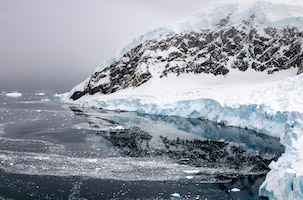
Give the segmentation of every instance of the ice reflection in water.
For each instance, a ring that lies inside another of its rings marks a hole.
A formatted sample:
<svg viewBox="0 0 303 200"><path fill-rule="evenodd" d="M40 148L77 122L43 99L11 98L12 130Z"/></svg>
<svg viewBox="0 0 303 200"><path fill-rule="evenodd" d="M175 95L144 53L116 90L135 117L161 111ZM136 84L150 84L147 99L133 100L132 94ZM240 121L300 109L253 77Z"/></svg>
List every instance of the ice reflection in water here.
<svg viewBox="0 0 303 200"><path fill-rule="evenodd" d="M164 160L170 160L175 163L183 164L185 169L189 166L197 168L199 172L195 178L205 182L214 182L231 181L231 179L243 175L249 175L266 174L269 170L268 166L271 161L277 159L281 154L283 149L280 145L278 140L272 138L249 130L245 130L226 126L199 119L188 119L179 117L146 115L140 115L136 113L126 112L116 112L87 109L82 110L78 108L73 107L69 108L78 116L83 116L88 119L91 129L97 130L97 134L116 147L125 155L132 157L147 157L151 158L160 157ZM125 130L111 131L111 127L116 127L121 125Z"/></svg>
<svg viewBox="0 0 303 200"><path fill-rule="evenodd" d="M197 196L220 199L226 196L238 198L256 197L258 188L268 170L267 166L270 161L277 158L283 150L277 139L269 137L247 130L228 127L210 122L197 119L189 119L174 117L146 115L126 112L116 112L79 108L72 106L62 105L57 102L41 101L41 99L50 99L47 95L42 97L29 94L16 99L0 96L0 179L0 196L19 198L26 196L40 198L72 199L77 198L120 198L124 197L133 198L169 198L169 194L176 192L189 199ZM110 132L109 128L122 125L126 130ZM240 187L242 191L236 194L230 192L231 187ZM192 175L185 174L185 170L200 171Z"/></svg>

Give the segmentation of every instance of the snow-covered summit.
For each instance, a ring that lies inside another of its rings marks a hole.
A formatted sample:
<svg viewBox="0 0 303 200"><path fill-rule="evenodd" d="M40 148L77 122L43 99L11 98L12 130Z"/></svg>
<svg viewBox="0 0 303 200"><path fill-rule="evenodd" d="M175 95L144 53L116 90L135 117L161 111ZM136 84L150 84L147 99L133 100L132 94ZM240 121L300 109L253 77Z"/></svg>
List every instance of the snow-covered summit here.
<svg viewBox="0 0 303 200"><path fill-rule="evenodd" d="M100 65L95 71L100 71L107 67L122 56L127 52L136 46L148 40L151 40L160 36L167 35L171 33L178 33L190 31L196 31L202 29L208 29L213 27L220 20L230 16L230 25L234 25L238 24L243 20L248 18L254 14L258 17L259 21L269 26L278 28L290 26L295 26L302 27L303 9L303 3L295 0L291 1L292 0L287 1L287 5L283 0L262 1L258 0L249 0L247 1L231 1L228 3L225 1L219 3L215 3L214 5L205 7L198 12L184 19L178 21L172 24L167 25L139 36L133 40L130 44L117 53L117 54Z"/></svg>
<svg viewBox="0 0 303 200"><path fill-rule="evenodd" d="M200 29L210 29L215 25L222 19L229 17L228 25L237 25L243 21L254 15L256 17L257 21L266 26L277 28L283 28L289 26L302 26L302 22L303 16L302 12L303 8L303 4L293 5L286 4L282 3L275 3L268 1L244 1L240 2L233 2L227 4L221 5L216 4L208 7L185 19L181 20L173 24L167 26L176 32L192 31L196 31Z"/></svg>
<svg viewBox="0 0 303 200"><path fill-rule="evenodd" d="M163 27L139 37L95 71L93 75L72 90L69 97L74 100L78 99L87 94L92 95L97 93L104 94L110 94L128 88L135 88L150 82L157 82L160 78L165 79L171 75L178 76L182 74L194 74L199 77L203 74L209 74L221 77L221 82L226 83L223 76L232 76L240 71L259 76L263 72L269 74L273 74L279 71L298 67L303 57L302 53L303 25L303 7L297 6L258 1L245 6L238 3L222 5L218 7L211 7L198 14L174 24ZM199 83L204 86L205 81Z"/></svg>

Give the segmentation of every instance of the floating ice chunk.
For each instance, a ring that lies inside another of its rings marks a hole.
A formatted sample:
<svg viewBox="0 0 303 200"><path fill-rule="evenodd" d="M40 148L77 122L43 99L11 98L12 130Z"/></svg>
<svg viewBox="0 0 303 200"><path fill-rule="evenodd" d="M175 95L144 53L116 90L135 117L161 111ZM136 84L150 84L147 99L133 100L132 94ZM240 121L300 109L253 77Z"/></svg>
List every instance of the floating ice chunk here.
<svg viewBox="0 0 303 200"><path fill-rule="evenodd" d="M199 170L185 170L184 173L187 174L198 174L199 172Z"/></svg>
<svg viewBox="0 0 303 200"><path fill-rule="evenodd" d="M9 93L4 94L8 97L13 97L17 98L22 96L22 93L16 92L12 92L10 93Z"/></svg>
<svg viewBox="0 0 303 200"><path fill-rule="evenodd" d="M35 93L36 96L43 96L47 94L44 93Z"/></svg>
<svg viewBox="0 0 303 200"><path fill-rule="evenodd" d="M95 163L99 160L95 159L87 159L88 162L93 163Z"/></svg>
<svg viewBox="0 0 303 200"><path fill-rule="evenodd" d="M172 193L174 194L170 194L170 196L174 197L181 198L180 194L176 193Z"/></svg>
<svg viewBox="0 0 303 200"><path fill-rule="evenodd" d="M68 99L69 97L69 93L60 94L56 93L53 95L53 99L57 99L58 100L66 98Z"/></svg>
<svg viewBox="0 0 303 200"><path fill-rule="evenodd" d="M123 127L120 125L119 125L115 127L111 127L110 125L109 132L121 132L125 130L124 127Z"/></svg>
<svg viewBox="0 0 303 200"><path fill-rule="evenodd" d="M236 188L232 188L231 191L232 192L240 192L240 189Z"/></svg>

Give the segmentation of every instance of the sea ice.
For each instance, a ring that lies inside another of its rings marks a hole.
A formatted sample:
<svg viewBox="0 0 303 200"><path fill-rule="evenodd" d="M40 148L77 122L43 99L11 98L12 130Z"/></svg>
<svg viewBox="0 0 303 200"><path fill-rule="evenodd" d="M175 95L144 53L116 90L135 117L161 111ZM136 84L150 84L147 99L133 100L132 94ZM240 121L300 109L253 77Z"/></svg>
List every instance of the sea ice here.
<svg viewBox="0 0 303 200"><path fill-rule="evenodd" d="M180 194L178 193L172 193L174 194L170 194L170 196L174 197L181 198Z"/></svg>
<svg viewBox="0 0 303 200"><path fill-rule="evenodd" d="M119 125L115 127L110 127L109 130L109 132L121 132L125 130L124 127L123 127L120 125Z"/></svg>
<svg viewBox="0 0 303 200"><path fill-rule="evenodd" d="M22 96L22 93L16 92L12 92L10 93L9 93L4 94L8 97L13 97L17 98Z"/></svg>
<svg viewBox="0 0 303 200"><path fill-rule="evenodd" d="M232 188L231 191L232 192L240 192L240 189L236 188Z"/></svg>
<svg viewBox="0 0 303 200"><path fill-rule="evenodd" d="M43 96L47 94L44 93L35 93L36 96Z"/></svg>
<svg viewBox="0 0 303 200"><path fill-rule="evenodd" d="M185 170L184 173L187 174L198 174L199 172L199 170Z"/></svg>

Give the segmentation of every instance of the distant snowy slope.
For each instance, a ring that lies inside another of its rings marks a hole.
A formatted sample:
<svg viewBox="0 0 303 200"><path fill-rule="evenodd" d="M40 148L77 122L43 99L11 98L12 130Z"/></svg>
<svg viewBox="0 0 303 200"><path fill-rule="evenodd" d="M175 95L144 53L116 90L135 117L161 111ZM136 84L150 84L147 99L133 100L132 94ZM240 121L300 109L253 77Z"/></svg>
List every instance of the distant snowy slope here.
<svg viewBox="0 0 303 200"><path fill-rule="evenodd" d="M123 49L114 57L97 69L93 75L72 90L69 96L74 100L78 99L87 94L92 95L96 93L109 94L127 88L133 88L138 87L154 79L165 78L170 74L177 76L188 73L197 75L204 74L209 74L222 77L222 83L224 77L239 71L245 72L253 69L255 73L262 72L269 74L292 68L297 68L303 57L302 50L303 28L303 7L280 4L275 4L261 1L244 7L240 4L229 4L214 8L208 8L202 14L197 14L190 18L145 34L136 39L128 46Z"/></svg>
<svg viewBox="0 0 303 200"><path fill-rule="evenodd" d="M226 5L221 5L218 3L213 6L209 6L205 8L201 9L201 11L175 23L157 29L149 32L136 38L127 46L120 51L113 57L109 59L96 68L96 71L100 71L112 64L116 60L122 57L126 53L136 46L148 40L150 40L173 33L178 33L192 31L197 31L201 29L210 29L219 21L230 15L231 17L229 24L232 25L238 25L242 20L247 19L255 13L259 13L258 16L267 26L278 28L289 26L295 26L302 27L302 23L303 13L302 15L303 4L298 1L293 2L299 2L292 5L288 4L293 1L289 0L286 2L282 0L273 0L273 2L281 2L278 4L271 3L268 1L245 1L245 3L234 3L226 4L226 0L221 2ZM293 23L289 22L293 21Z"/></svg>

